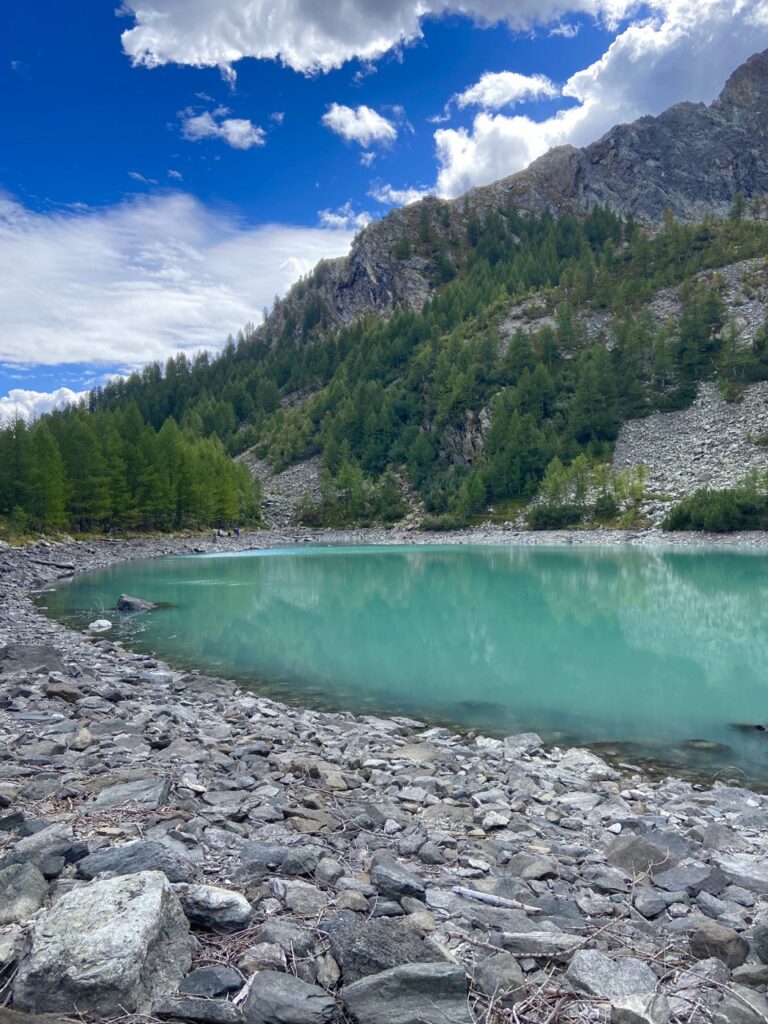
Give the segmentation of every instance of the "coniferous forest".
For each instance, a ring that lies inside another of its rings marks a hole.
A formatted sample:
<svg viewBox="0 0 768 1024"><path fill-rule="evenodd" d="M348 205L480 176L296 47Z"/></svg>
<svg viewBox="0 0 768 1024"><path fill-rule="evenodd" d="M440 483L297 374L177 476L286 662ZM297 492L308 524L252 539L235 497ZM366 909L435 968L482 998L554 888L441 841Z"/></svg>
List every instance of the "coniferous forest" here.
<svg viewBox="0 0 768 1024"><path fill-rule="evenodd" d="M405 513L404 491L418 497L434 525L468 522L491 505L531 499L554 460L566 466L582 455L593 465L607 458L623 420L691 404L700 380L717 380L727 398L735 400L749 382L768 379L768 322L747 346L728 319L717 269L741 260L768 256L768 224L739 198L729 218L685 226L670 219L653 235L599 208L585 218L523 217L512 207L480 217L465 210L463 234L447 237L440 224L442 204L434 200L423 206L418 236L398 246L392 259L427 258L435 269L435 294L420 312L400 311L387 320L372 317L336 332L314 286L324 272L323 264L298 289L305 294L300 323L288 314L279 338L251 328L230 340L219 356L177 357L91 392L87 405L45 417L30 427L18 422L0 431L0 509L24 527L54 529L172 529L251 522L258 518L258 492L237 455L251 448L277 470L319 454L324 468L321 503L304 507L304 521L318 525L393 521ZM468 414L483 410L490 423L481 454L471 463L451 458L445 438L465 428ZM681 316L669 325L652 316L647 305L660 288L680 286ZM512 305L530 312L535 329L508 332L500 328ZM612 341L585 330L584 316L604 313Z"/></svg>

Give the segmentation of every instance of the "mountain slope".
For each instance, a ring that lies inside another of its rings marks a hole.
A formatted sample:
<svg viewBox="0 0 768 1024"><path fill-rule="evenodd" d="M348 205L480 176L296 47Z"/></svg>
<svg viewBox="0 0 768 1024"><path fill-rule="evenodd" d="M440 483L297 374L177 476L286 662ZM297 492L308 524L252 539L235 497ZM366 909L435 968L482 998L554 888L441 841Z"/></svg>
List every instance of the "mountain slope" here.
<svg viewBox="0 0 768 1024"><path fill-rule="evenodd" d="M348 325L368 313L389 314L396 308L418 309L445 277L445 266L459 270L465 258L463 242L469 218L514 207L523 214L582 215L600 205L621 216L631 215L648 226L660 223L668 210L678 221L700 220L705 213L726 216L738 192L748 198L768 196L768 50L752 57L735 71L713 104L679 103L657 117L644 117L631 124L616 126L598 141L582 149L564 145L548 152L525 170L449 202L430 198L391 213L359 234L347 257L322 263L308 281L294 288L260 327L257 335L271 343L287 334L301 339L309 337L318 322L326 330Z"/></svg>

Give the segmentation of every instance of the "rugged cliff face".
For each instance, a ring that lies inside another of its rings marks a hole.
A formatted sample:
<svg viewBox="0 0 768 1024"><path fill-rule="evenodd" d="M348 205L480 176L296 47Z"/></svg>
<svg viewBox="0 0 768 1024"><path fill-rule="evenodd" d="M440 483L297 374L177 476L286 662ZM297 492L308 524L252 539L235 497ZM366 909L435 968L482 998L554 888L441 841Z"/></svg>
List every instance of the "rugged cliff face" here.
<svg viewBox="0 0 768 1024"><path fill-rule="evenodd" d="M661 222L668 209L678 220L698 220L707 211L723 216L741 191L747 199L768 195L768 50L754 56L736 70L712 105L679 103L658 116L615 127L600 140L582 149L566 146L553 149L523 171L449 202L431 198L393 212L360 233L346 258L321 263L309 280L299 284L278 304L258 333L271 344L283 335L309 339L315 330L340 328L370 313L386 316L399 307L419 309L448 268L461 263L468 218L515 205L521 212L583 215L598 204L650 224Z"/></svg>

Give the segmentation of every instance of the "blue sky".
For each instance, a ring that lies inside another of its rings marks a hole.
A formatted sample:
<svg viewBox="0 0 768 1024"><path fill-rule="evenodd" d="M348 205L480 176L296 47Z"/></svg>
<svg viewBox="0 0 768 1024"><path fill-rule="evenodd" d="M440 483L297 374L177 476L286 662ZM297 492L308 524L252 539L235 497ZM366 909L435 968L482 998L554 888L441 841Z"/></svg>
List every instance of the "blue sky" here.
<svg viewBox="0 0 768 1024"><path fill-rule="evenodd" d="M103 376L176 351L215 347L247 320L258 321L265 306L320 257L343 254L360 225L428 189L448 198L520 168L555 143L585 144L619 121L658 111L680 98L712 100L735 65L768 43L768 0L757 0L744 12L735 0L662 0L641 6L625 0L476 0L424 3L433 15L421 19L405 0L338 0L334 5L301 0L131 0L117 13L115 3L5 0L0 21L0 415L9 411L8 393L22 410L47 409L57 388L82 389Z"/></svg>

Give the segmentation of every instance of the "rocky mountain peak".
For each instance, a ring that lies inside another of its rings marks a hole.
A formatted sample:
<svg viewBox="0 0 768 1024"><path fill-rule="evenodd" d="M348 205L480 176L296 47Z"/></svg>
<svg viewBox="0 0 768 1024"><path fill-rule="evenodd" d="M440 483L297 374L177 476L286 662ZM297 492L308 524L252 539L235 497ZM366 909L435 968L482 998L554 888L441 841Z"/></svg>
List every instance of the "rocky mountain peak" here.
<svg viewBox="0 0 768 1024"><path fill-rule="evenodd" d="M372 313L386 316L398 308L420 309L451 264L459 265L468 216L480 217L513 205L523 213L583 216L598 205L651 226L661 222L668 210L680 221L698 221L705 213L726 216L738 192L748 197L768 195L768 50L752 56L732 74L719 97L710 105L682 101L656 117L648 116L614 127L600 139L582 149L567 145L552 149L522 171L446 203L433 197L392 212L357 235L347 258L321 263L310 280L298 284L272 313L258 333L271 343L287 335L304 341L315 331L339 328Z"/></svg>
<svg viewBox="0 0 768 1024"><path fill-rule="evenodd" d="M764 124L768 113L768 50L755 54L733 72L713 106L730 119L737 122L744 119L751 120L761 120Z"/></svg>

